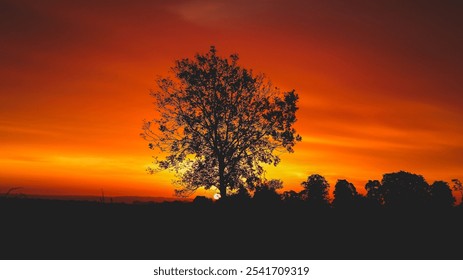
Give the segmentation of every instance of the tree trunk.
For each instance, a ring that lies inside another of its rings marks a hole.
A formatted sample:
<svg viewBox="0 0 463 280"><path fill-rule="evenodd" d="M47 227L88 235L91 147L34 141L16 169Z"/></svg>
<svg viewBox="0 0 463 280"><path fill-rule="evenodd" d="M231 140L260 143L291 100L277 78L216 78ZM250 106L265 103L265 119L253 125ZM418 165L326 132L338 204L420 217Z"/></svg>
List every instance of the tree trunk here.
<svg viewBox="0 0 463 280"><path fill-rule="evenodd" d="M224 171L225 167L224 160L220 158L219 159L219 184L220 196L223 198L227 197L226 196L226 189L227 187L225 181Z"/></svg>

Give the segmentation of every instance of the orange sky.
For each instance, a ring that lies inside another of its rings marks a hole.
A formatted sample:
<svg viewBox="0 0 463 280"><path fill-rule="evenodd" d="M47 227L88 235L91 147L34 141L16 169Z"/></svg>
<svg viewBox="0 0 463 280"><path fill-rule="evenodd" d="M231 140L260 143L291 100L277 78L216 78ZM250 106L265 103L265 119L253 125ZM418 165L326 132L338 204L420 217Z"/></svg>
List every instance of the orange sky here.
<svg viewBox="0 0 463 280"><path fill-rule="evenodd" d="M140 136L142 120L153 116L153 106L149 91L156 76L165 74L175 60L208 51L210 45L215 45L220 55L239 54L241 65L263 73L284 90L296 89L300 96L297 128L304 140L295 147L295 154L283 155L279 168L269 168L267 177L282 179L286 188L300 189L300 183L313 173L324 175L333 187L338 178L352 181L361 193L368 179L381 179L383 173L403 170L424 175L429 183L438 180L463 179L463 62L462 5L452 1L421 1L414 4L401 1L317 1L238 0L158 1L148 0L118 1L8 0L0 4L0 193L11 187L22 187L23 193L100 195L102 188L107 195L173 196L170 173L148 174L144 171L150 163L152 154Z"/></svg>

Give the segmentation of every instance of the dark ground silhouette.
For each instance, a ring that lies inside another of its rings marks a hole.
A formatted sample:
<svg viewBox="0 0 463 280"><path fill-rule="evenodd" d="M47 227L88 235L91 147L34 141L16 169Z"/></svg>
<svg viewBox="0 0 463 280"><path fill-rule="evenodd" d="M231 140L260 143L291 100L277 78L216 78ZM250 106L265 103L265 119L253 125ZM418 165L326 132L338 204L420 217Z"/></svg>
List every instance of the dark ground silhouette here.
<svg viewBox="0 0 463 280"><path fill-rule="evenodd" d="M463 245L461 246L463 207L439 208L392 209L364 203L352 208L339 208L315 206L300 200L262 200L258 203L245 196L236 201L226 200L214 202L202 198L190 203L176 202L129 204L33 199L9 197L0 199L1 226L0 233L0 259L247 259L462 259Z"/></svg>

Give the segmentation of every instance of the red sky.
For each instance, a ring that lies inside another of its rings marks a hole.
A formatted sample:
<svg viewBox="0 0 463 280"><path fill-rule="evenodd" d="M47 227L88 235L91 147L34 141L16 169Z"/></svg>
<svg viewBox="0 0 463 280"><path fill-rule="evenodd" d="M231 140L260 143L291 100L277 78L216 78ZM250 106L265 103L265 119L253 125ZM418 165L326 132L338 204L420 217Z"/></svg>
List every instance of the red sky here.
<svg viewBox="0 0 463 280"><path fill-rule="evenodd" d="M153 106L149 91L157 75L164 75L177 59L208 51L213 44L222 56L239 53L241 66L266 74L276 85L285 90L295 89L300 95L297 129L304 141L296 145L294 154L284 155L278 168L269 168L267 177L282 179L286 188L300 189L300 183L313 173L322 174L333 187L337 179L346 179L354 183L361 193L368 178L381 180L382 174L402 170L422 174L430 184L435 180L463 179L463 33L463 6L456 1L279 1L275 0L235 1L166 1L140 0L124 1L9 0L0 2L0 192L12 187L22 187L23 193L100 195L102 188L107 195L173 196L172 175L166 172L150 176L145 171L153 155L139 135L143 119L153 117Z"/></svg>

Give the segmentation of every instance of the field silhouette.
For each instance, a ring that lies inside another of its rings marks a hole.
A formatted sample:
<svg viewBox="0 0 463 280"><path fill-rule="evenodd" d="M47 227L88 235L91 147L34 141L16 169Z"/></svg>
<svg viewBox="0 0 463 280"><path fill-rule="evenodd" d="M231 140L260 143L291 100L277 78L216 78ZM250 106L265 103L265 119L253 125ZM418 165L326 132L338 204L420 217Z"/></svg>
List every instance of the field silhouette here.
<svg viewBox="0 0 463 280"><path fill-rule="evenodd" d="M463 233L462 226L463 206L437 207L432 204L412 208L390 207L367 202L365 197L349 207L337 206L333 203L325 205L313 204L303 199L288 199L289 195L277 195L274 189L263 188L252 196L242 194L215 201L200 196L191 202L135 203L131 204L37 199L10 196L0 198L0 210L3 215L1 233L2 246L0 253L0 259L237 259L461 259L462 246L459 238Z"/></svg>

